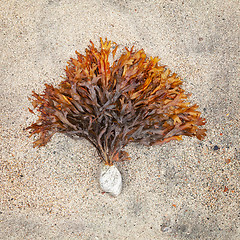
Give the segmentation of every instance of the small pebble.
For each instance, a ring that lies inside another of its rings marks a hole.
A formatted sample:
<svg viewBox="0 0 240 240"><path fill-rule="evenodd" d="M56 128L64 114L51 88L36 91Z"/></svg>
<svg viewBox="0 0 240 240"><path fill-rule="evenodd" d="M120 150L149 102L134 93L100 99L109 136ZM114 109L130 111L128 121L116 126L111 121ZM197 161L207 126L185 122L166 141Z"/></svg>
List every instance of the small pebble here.
<svg viewBox="0 0 240 240"><path fill-rule="evenodd" d="M102 169L101 168L100 181L100 186L103 191L108 193L115 197L116 197L121 193L122 187L122 179L121 175L119 171L114 165L112 166L104 165Z"/></svg>
<svg viewBox="0 0 240 240"><path fill-rule="evenodd" d="M214 150L219 150L220 149L216 144L213 149Z"/></svg>

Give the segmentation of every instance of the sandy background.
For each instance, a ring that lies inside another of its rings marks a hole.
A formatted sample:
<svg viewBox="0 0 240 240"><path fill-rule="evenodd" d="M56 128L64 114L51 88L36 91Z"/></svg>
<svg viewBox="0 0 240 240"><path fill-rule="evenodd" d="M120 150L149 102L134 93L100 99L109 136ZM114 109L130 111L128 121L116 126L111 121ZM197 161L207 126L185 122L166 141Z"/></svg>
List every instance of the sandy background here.
<svg viewBox="0 0 240 240"><path fill-rule="evenodd" d="M134 239L145 240L200 239L233 240L240 239L239 180L239 113L240 88L239 79L239 0L224 1L220 0L199 1L195 0L185 1L112 0L107 1L95 0L64 1L56 0L28 0L24 1L10 0L1 0L1 42L0 119L1 125L0 200L0 239L107 239L111 240ZM123 176L123 193L117 198L113 198L101 192L98 181L99 167L100 160L92 146L85 140L76 141L57 134L46 147L39 149L32 149L32 141L23 129L36 119L27 110L30 104L27 98L33 90L40 92L44 89L45 82L57 85L61 80L67 60L74 55L75 49L83 53L90 39L98 46L100 36L116 41L122 47L135 45L137 49L144 48L148 55L161 57L161 62L180 75L184 81L184 88L193 93L191 101L199 104L207 123L208 135L203 142L185 137L182 142L174 142L161 146L147 148L133 143L126 148L133 160L117 165Z"/></svg>

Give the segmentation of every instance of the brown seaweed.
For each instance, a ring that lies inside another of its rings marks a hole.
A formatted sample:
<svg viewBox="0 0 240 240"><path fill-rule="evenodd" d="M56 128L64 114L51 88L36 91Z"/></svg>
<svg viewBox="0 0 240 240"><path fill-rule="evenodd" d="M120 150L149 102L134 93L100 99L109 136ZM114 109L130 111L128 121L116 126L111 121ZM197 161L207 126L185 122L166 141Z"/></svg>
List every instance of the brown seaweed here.
<svg viewBox="0 0 240 240"><path fill-rule="evenodd" d="M119 161L129 159L128 153L122 150L129 142L137 142L148 146L166 143L172 140L181 140L183 135L196 137L201 140L206 135L205 130L198 127L205 124L205 119L201 118L197 105L191 105L187 100L188 96L181 87L182 82L177 75L164 66L159 65L159 58L147 57L143 49L138 51L126 48L124 53L110 65L109 57L111 53L114 59L118 46L110 41L100 39L101 43L100 51L91 43L84 56L76 51L77 59L71 58L66 69L66 77L56 88L51 85L45 84L44 94L33 93L32 105L40 114L38 120L27 128L31 134L40 134L39 139L34 142L34 146L44 146L56 132L64 133L70 136L77 136L85 138L95 146L102 160L108 165L112 165L114 161Z"/></svg>

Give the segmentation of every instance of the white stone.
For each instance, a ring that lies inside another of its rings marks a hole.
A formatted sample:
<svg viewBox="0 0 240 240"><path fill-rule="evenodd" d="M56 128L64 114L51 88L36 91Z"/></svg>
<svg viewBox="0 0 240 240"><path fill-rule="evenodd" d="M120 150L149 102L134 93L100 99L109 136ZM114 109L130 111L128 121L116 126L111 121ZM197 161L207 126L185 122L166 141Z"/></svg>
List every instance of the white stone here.
<svg viewBox="0 0 240 240"><path fill-rule="evenodd" d="M121 193L122 187L122 179L121 174L117 168L113 165L112 166L104 165L101 170L100 179L100 186L103 191L108 193L115 197L116 197Z"/></svg>

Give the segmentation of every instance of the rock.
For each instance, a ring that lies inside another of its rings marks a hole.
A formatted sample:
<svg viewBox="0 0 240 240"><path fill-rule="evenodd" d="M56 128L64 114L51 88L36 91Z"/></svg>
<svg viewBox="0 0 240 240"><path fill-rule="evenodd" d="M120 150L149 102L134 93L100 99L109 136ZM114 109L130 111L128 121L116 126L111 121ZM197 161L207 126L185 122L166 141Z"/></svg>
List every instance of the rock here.
<svg viewBox="0 0 240 240"><path fill-rule="evenodd" d="M116 197L121 193L122 187L122 179L121 174L117 168L113 165L112 166L104 165L101 170L100 179L100 186L103 191L108 193L115 197Z"/></svg>

